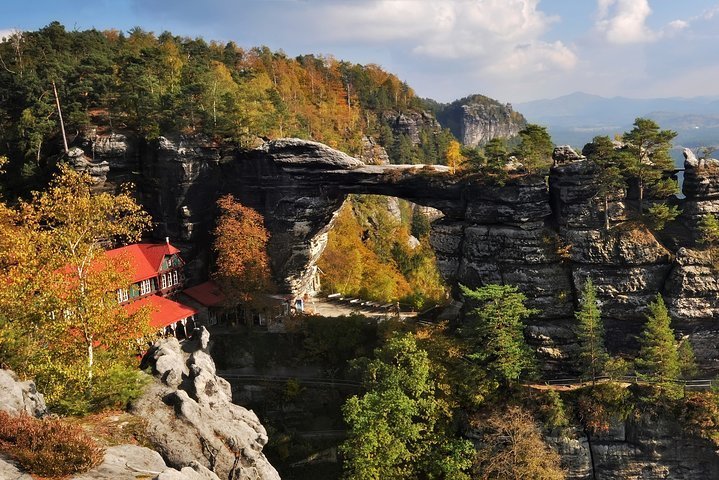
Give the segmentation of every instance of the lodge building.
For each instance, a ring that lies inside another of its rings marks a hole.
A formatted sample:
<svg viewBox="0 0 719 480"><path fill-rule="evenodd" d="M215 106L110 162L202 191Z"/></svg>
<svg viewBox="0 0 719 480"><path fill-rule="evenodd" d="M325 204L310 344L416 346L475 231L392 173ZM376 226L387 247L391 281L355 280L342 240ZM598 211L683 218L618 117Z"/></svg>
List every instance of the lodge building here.
<svg viewBox="0 0 719 480"><path fill-rule="evenodd" d="M185 279L183 272L184 262L180 255L180 250L171 245L168 237L165 243L138 243L106 251L106 255L111 258L124 258L129 260L132 270L132 283L126 288L118 289L116 293L118 302L129 313L133 313L146 306L150 309L150 325L165 334L186 337L196 326L198 310L190 306L177 302L174 298L183 288Z"/></svg>

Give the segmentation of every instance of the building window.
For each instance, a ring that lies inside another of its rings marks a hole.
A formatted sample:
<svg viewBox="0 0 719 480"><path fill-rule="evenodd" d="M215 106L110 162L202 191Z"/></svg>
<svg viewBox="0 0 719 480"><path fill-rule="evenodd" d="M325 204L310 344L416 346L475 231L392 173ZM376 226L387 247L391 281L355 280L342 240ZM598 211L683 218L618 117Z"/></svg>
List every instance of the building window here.
<svg viewBox="0 0 719 480"><path fill-rule="evenodd" d="M162 274L161 279L161 283L162 289L168 288L166 287L168 286L167 284L166 275L164 274Z"/></svg>
<svg viewBox="0 0 719 480"><path fill-rule="evenodd" d="M173 281L173 285L179 283L178 278L178 271L176 270L172 272Z"/></svg>
<svg viewBox="0 0 719 480"><path fill-rule="evenodd" d="M128 289L118 289L117 291L117 295L118 303L122 303L128 301L129 296L129 292Z"/></svg>
<svg viewBox="0 0 719 480"><path fill-rule="evenodd" d="M140 293L141 295L145 295L151 292L151 282L148 278L148 280L143 280L140 285Z"/></svg>

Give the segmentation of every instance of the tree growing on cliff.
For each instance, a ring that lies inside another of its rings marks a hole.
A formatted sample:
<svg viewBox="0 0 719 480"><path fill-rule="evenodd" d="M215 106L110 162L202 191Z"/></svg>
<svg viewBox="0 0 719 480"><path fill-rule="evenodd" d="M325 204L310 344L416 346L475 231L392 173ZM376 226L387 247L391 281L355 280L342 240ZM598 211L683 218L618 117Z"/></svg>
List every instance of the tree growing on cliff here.
<svg viewBox="0 0 719 480"><path fill-rule="evenodd" d="M462 153L461 148L461 144L455 140L451 140L449 144L445 153L445 157L446 163L450 168L451 173L454 174L461 166L466 160Z"/></svg>
<svg viewBox="0 0 719 480"><path fill-rule="evenodd" d="M624 161L623 154L620 150L616 149L613 143L608 136L596 136L593 141L585 146L582 152L588 159L596 164L599 170L596 180L597 184L598 194L603 200L604 206L604 221L605 231L608 231L610 227L609 207L611 199L624 191L626 184L621 169Z"/></svg>
<svg viewBox="0 0 719 480"><path fill-rule="evenodd" d="M528 124L524 129L519 132L520 142L513 154L518 157L527 170L531 173L545 172L551 164L551 157L554 145L546 128L535 124Z"/></svg>
<svg viewBox="0 0 719 480"><path fill-rule="evenodd" d="M270 235L265 227L263 217L255 210L240 203L230 194L220 197L217 203L220 213L214 233L215 239L213 247L217 254L216 264L217 270L215 275L229 299L230 304L235 305L241 302L245 303L255 301L258 294L269 291L272 286L271 273L267 245Z"/></svg>
<svg viewBox="0 0 719 480"><path fill-rule="evenodd" d="M0 222L6 226L0 230L0 272L6 281L0 282L0 316L3 322L2 353L9 356L8 362L22 374L34 376L51 403L57 406L62 397L71 409L82 411L96 406L100 396L108 393L98 386L107 385L110 376L121 377L130 383L137 381L135 372L123 371L136 351L135 339L149 332L147 312L142 311L130 316L117 305L116 290L131 284L129 259L112 259L102 254L106 246L111 241L138 241L143 230L149 226L149 216L143 212L126 189L116 196L108 193L95 194L89 177L63 165L47 191L34 194L32 201L22 202L15 209L0 205Z"/></svg>
<svg viewBox="0 0 719 480"><path fill-rule="evenodd" d="M498 479L510 479L563 480L566 476L560 465L561 458L559 454L545 443L536 420L527 410L517 406L510 406L506 410L493 412L488 418L473 420L473 426L483 432L481 445L478 450L473 470L474 478L485 480Z"/></svg>
<svg viewBox="0 0 719 480"><path fill-rule="evenodd" d="M469 356L484 363L496 380L506 383L516 382L523 374L534 372L535 366L534 354L524 339L524 327L523 320L538 312L525 306L526 297L513 286L492 284L472 290L460 284L463 297L474 306L469 313L473 320L464 333L474 345L475 352Z"/></svg>
<svg viewBox="0 0 719 480"><path fill-rule="evenodd" d="M678 379L681 373L681 364L678 349L678 345L671 327L671 319L662 297L658 294L655 300L649 306L649 311L644 329L639 339L641 348L635 363L638 369L649 379L657 382L661 386L671 392L675 391L672 382Z"/></svg>
<svg viewBox="0 0 719 480"><path fill-rule="evenodd" d="M643 214L644 200L648 189L654 197L664 198L677 192L677 182L665 175L674 169L674 165L669 153L672 145L672 141L678 133L670 130L661 130L658 124L652 120L644 118L637 118L634 123L634 128L623 135L622 140L624 142L627 153L624 169L625 173L628 177L636 179L639 192L639 212Z"/></svg>
<svg viewBox="0 0 719 480"><path fill-rule="evenodd" d="M700 235L699 242L706 245L713 246L719 243L719 218L715 215L709 213L702 216L699 222L698 228Z"/></svg>
<svg viewBox="0 0 719 480"><path fill-rule="evenodd" d="M343 407L343 415L349 428L348 437L341 447L344 458L345 478L350 480L381 479L451 478L461 480L469 478L465 472L471 465L471 457L474 451L471 442L449 435L449 409L445 402L436 396L436 387L432 374L432 366L426 352L418 347L412 334L397 334L375 352L375 358L371 360L364 359L364 383L367 393L349 398Z"/></svg>
<svg viewBox="0 0 719 480"><path fill-rule="evenodd" d="M583 375L595 382L596 378L605 373L605 366L609 358L604 342L604 328L600 310L597 304L596 291L591 279L587 279L583 287L580 303L580 310L574 314L578 322L577 336L579 341L581 368Z"/></svg>

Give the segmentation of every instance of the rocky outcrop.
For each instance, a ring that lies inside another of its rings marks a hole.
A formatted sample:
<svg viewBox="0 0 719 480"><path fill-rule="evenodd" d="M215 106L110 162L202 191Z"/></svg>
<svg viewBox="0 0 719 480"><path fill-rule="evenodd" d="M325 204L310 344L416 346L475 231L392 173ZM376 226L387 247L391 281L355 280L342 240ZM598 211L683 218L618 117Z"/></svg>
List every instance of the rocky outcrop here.
<svg viewBox="0 0 719 480"><path fill-rule="evenodd" d="M697 159L691 150L684 148L685 164L683 191L685 198L682 207L682 213L681 218L686 227L692 232L695 240L699 239L701 235L698 229L699 222L704 215L711 214L719 214L719 160L713 159Z"/></svg>
<svg viewBox="0 0 719 480"><path fill-rule="evenodd" d="M488 141L494 138L510 138L517 135L527 124L523 116L514 110L510 104L502 104L490 98L480 95L473 95L443 106L437 113L437 118L442 126L449 129L464 145L476 147L485 145Z"/></svg>
<svg viewBox="0 0 719 480"><path fill-rule="evenodd" d="M14 415L24 413L38 417L45 415L47 411L43 395L37 391L34 381L20 381L18 376L11 370L0 370L0 411L4 411Z"/></svg>
<svg viewBox="0 0 719 480"><path fill-rule="evenodd" d="M156 220L156 237L181 239L191 278L206 275L216 199L227 192L263 214L270 235L269 248L273 272L281 290L298 294L315 292L316 261L322 253L335 216L348 193L377 194L403 198L441 213L441 219L434 221L430 238L442 274L454 285L460 282L472 287L492 282L514 284L527 294L531 305L541 311L527 330L538 349L554 360L569 359L573 348L573 315L583 283L590 277L596 285L609 331L607 337L612 349L629 348L644 319L643 309L658 292L665 295L678 321L676 328L698 340L712 337L718 329L711 268L681 255L676 245L689 246L682 237L666 243L629 216L623 190L599 195L597 166L567 146L557 147L548 182L541 176L515 174L502 186L448 174L446 167L402 165L370 165L319 143L295 139L276 139L250 151L238 151L201 137L161 137L141 156L142 178L139 187L141 200ZM683 209L687 212L711 209L719 191L719 174L713 174L713 162L688 161Z"/></svg>
<svg viewBox="0 0 719 480"><path fill-rule="evenodd" d="M143 360L142 368L151 368L157 380L133 406L133 412L147 420L147 435L156 448L172 467L184 469L194 461L222 477L232 480L272 480L279 479L277 472L269 463L261 450L268 440L267 433L253 412L232 403L232 395L229 383L216 375L214 363L208 352L209 333L202 328L196 330L191 340L181 344L174 338L161 340L149 350Z"/></svg>
<svg viewBox="0 0 719 480"><path fill-rule="evenodd" d="M390 163L388 155L384 147L377 143L373 137L369 136L362 136L362 148L358 158L360 160L364 163L370 165L385 165Z"/></svg>
<svg viewBox="0 0 719 480"><path fill-rule="evenodd" d="M577 429L561 434L549 434L546 438L558 451L562 457L562 465L567 473L567 480L660 480L664 479L681 480L716 478L719 471L719 456L712 445L708 441L684 432L679 423L669 418L653 418L645 414L642 418L623 421L615 421L607 432L593 435L590 442L582 431Z"/></svg>
<svg viewBox="0 0 719 480"><path fill-rule="evenodd" d="M77 147L74 147L69 149L67 156L69 164L77 171L88 174L92 179L94 185L101 186L105 183L110 167L106 161L96 161L86 155L83 150Z"/></svg>
<svg viewBox="0 0 719 480"><path fill-rule="evenodd" d="M196 462L191 462L190 466L178 470L168 467L165 463L160 454L148 448L129 444L110 446L105 451L103 461L97 466L85 473L72 476L67 480L135 480L142 478L157 480L220 480L218 476L213 472ZM33 480L32 476L28 474L14 461L0 453L0 479L15 480Z"/></svg>
<svg viewBox="0 0 719 480"><path fill-rule="evenodd" d="M404 112L398 112L388 111L383 113L382 117L385 123L389 125L395 135L404 135L408 137L413 145L419 145L421 141L420 134L423 131L437 132L441 130L440 124L434 116L429 112L408 111Z"/></svg>

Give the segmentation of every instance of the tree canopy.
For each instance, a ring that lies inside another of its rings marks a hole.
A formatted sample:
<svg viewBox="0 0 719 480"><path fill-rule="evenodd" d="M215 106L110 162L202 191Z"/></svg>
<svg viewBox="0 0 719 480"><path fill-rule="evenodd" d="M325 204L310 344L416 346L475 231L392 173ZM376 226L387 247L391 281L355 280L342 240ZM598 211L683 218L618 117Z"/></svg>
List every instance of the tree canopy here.
<svg viewBox="0 0 719 480"><path fill-rule="evenodd" d="M10 158L8 183L20 191L30 179L42 184L51 170L46 159L57 151L56 143L60 130L52 83L56 84L67 132L79 132L93 124L99 132L132 130L151 140L159 135L203 133L215 139L234 141L248 147L259 137L295 137L313 139L358 156L362 151L362 135L371 135L385 147L394 163L443 163L452 134L428 122L419 122L417 138L393 127L400 113L412 113L420 118L425 104L404 81L374 65L357 65L328 56L304 55L293 58L263 46L244 49L231 42L223 43L179 36L166 32L157 35L137 27L126 33L113 30L68 31L60 23L54 22L36 31L16 32L0 43L0 154Z"/></svg>
<svg viewBox="0 0 719 480"><path fill-rule="evenodd" d="M217 270L215 275L226 294L230 303L251 302L257 300L258 294L270 292L272 285L271 273L267 245L269 234L264 225L264 219L257 211L236 201L232 195L224 195L217 202L220 212L214 232L215 237L214 248L217 254L216 262Z"/></svg>
<svg viewBox="0 0 719 480"><path fill-rule="evenodd" d="M115 242L137 241L150 220L125 189L120 194L92 193L90 178L63 165L47 191L35 193L32 201L22 202L15 208L0 203L0 272L6 281L0 282L0 355L21 374L33 376L44 391L50 403L56 405L61 398L85 410L98 400L98 385L107 380L109 375L126 376L131 383L135 373L123 372L122 368L128 366L138 347L136 340L149 332L148 312L141 310L133 315L127 314L117 303L116 291L131 284L129 259L111 259L103 254L105 248Z"/></svg>
<svg viewBox="0 0 719 480"><path fill-rule="evenodd" d="M436 395L436 388L427 352L419 348L412 334L395 334L383 347L376 350L374 359L368 361L364 367L364 382L367 392L363 395L349 398L343 408L344 417L349 427L348 438L341 448L344 457L345 479L401 479L434 478L470 479L465 472L471 466L473 449L471 442L454 437L447 432L449 416L447 406Z"/></svg>
<svg viewBox="0 0 719 480"><path fill-rule="evenodd" d="M461 285L462 294L472 306L469 315L473 321L466 329L466 334L474 346L474 353L469 356L483 362L498 381L507 382L517 381L522 375L533 372L535 366L533 353L524 339L524 320L537 312L525 306L526 297L513 286L491 284L473 290Z"/></svg>

